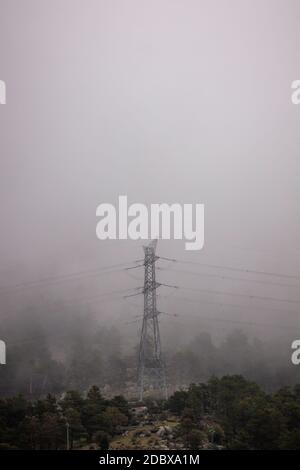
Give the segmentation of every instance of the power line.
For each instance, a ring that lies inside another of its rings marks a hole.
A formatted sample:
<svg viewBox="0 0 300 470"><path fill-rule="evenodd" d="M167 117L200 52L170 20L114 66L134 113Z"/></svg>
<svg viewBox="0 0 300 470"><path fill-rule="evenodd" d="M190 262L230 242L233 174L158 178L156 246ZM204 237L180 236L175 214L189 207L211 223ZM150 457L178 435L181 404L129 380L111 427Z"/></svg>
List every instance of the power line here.
<svg viewBox="0 0 300 470"><path fill-rule="evenodd" d="M160 259L173 262L176 263L196 265L206 267L220 269L224 269L233 271L249 273L275 277L282 278L295 279L300 280L300 276L296 275L276 273L274 272L256 270L245 268L239 268L230 266L213 264L199 262L191 261L187 261L179 259L163 257L159 257Z"/></svg>
<svg viewBox="0 0 300 470"><path fill-rule="evenodd" d="M284 325L276 323L271 323L269 322L267 323L250 321L226 319L218 317L210 317L201 315L197 315L189 312L184 314L185 317L192 317L196 318L200 320L202 319L212 321L218 321L226 323L232 323L245 324L253 326L260 326L272 328L272 327L276 327L281 329L284 328L296 330L294 329L297 328L297 325L291 326ZM168 314L177 317L183 317L183 314L175 313L177 314ZM163 312L161 313L166 313L167 315L167 312Z"/></svg>
<svg viewBox="0 0 300 470"><path fill-rule="evenodd" d="M136 288L127 288L125 289L121 289L100 294L98 294L94 296L83 297L66 302L62 302L62 309L66 307L69 307L73 305L77 305L77 303L92 303L97 302L101 298L106 297L110 298L110 296L113 296L117 294L125 294L123 293L130 291L138 289ZM119 297L115 297L110 300L124 300L124 296ZM48 313L52 315L53 315L61 313L61 310L53 312L54 311ZM1 321L3 319L9 318L12 316L10 315L1 316L3 315L0 316ZM104 300L107 301L107 299Z"/></svg>
<svg viewBox="0 0 300 470"><path fill-rule="evenodd" d="M253 307L258 307L259 311L274 312L278 312L283 313L283 310L275 307L271 308L249 305L241 305L224 302L206 301L207 300L197 299L193 299L176 295L176 296L172 299L177 300L199 304L218 305L216 306L225 307L231 307L240 309L244 309L248 308L253 309ZM290 310L284 310L284 314L293 314L300 315L300 313L296 311ZM169 299L169 296L161 295L160 293L159 297Z"/></svg>
<svg viewBox="0 0 300 470"><path fill-rule="evenodd" d="M149 268L153 276L153 268L155 272L155 262L159 259L170 261L175 263L190 264L220 269L271 276L286 278L300 279L300 277L291 275L274 273L233 267L186 261L158 256L152 253L149 260L141 260L102 267L95 270L81 271L64 275L45 278L38 281L33 281L12 286L8 289L12 290L28 288L56 283L61 283L80 279L83 277L91 277L98 276L103 273L123 271L129 271L140 267ZM115 290L92 297L88 297L81 299L77 299L71 302L77 303L81 301L86 302L103 297L108 297L126 292L132 292L131 294L115 299L122 300L126 298L143 294L145 299L145 294L156 299L156 291L157 287L163 286L177 290L188 290L203 293L241 297L251 299L265 300L286 303L300 304L300 300L281 299L273 297L269 297L230 292L214 290L194 288L186 286L174 285L157 282L154 275L154 281L149 284L144 283L144 287L140 287ZM157 268L163 271L184 272L197 275L211 277L215 277L237 281L252 282L275 285L283 285L286 287L300 287L298 286L278 283L261 280L247 279L240 279L222 275L202 273L198 273L186 270L174 270L166 268ZM232 323L236 323L260 326L274 326L274 324L267 324L249 321L236 320L232 320L220 318L202 317L202 319ZM215 304L221 306L231 306L237 308L245 308L246 306L226 303L212 302L197 300L196 303L211 304ZM153 318L161 314L177 317L180 314L157 311L155 299L155 309L151 310ZM176 296L175 299L193 302L192 299L181 298ZM276 308L271 309L262 308L262 310L276 311ZM296 312L285 312L283 313L298 313ZM159 325L155 323L155 329Z"/></svg>
<svg viewBox="0 0 300 470"><path fill-rule="evenodd" d="M83 278L97 277L102 274L112 273L122 271L126 271L127 266L141 261L139 260L135 260L137 261L125 263L107 266L99 268L93 270L81 271L71 273L59 276L54 276L34 281L30 281L17 284L13 286L8 286L0 288L0 293L8 293L15 290L19 290L30 288L38 287L42 287L54 284L67 282L75 280L79 280Z"/></svg>
<svg viewBox="0 0 300 470"><path fill-rule="evenodd" d="M176 273L184 273L202 277L213 278L218 278L224 280L228 280L240 282L263 284L268 285L286 287L299 288L300 286L300 285L291 284L275 282L262 280L252 279L240 278L228 276L220 274L214 274L198 272L181 269L175 269L160 267L156 268L161 271L170 271Z"/></svg>
<svg viewBox="0 0 300 470"><path fill-rule="evenodd" d="M200 316L189 312L185 316L194 318L198 320L213 321L211 322L218 321L216 322L231 323L240 324L252 326L267 327L275 327L287 329L291 329L295 330L296 326L291 326L283 325L268 323L254 322L250 321L226 319L217 317ZM22 344L33 343L40 341L41 339L56 338L60 338L69 337L70 333L52 333L46 335L44 334L30 338L25 339L12 342L7 346L14 346ZM161 311L158 312L158 314L162 314L179 318L179 319L183 317L183 314L177 313L172 313ZM143 318L140 314L135 320L124 322L124 324L133 324L139 322ZM186 326L186 324L183 325Z"/></svg>
<svg viewBox="0 0 300 470"><path fill-rule="evenodd" d="M219 295L223 295L250 298L248 299L253 299L264 300L280 302L285 303L300 304L300 300L281 299L272 297L269 297L254 295L237 293L222 291L206 289L202 289L183 286L178 285L177 289L194 291L196 292L200 292Z"/></svg>

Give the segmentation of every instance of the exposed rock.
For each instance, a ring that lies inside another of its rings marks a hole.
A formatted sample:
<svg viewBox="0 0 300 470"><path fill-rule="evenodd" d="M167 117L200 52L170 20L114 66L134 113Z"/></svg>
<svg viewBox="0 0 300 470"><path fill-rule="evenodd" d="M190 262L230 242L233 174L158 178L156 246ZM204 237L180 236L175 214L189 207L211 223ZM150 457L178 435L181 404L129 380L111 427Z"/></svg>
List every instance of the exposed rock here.
<svg viewBox="0 0 300 470"><path fill-rule="evenodd" d="M169 435L172 433L172 430L170 426L160 426L157 432L156 431L157 436L161 437Z"/></svg>

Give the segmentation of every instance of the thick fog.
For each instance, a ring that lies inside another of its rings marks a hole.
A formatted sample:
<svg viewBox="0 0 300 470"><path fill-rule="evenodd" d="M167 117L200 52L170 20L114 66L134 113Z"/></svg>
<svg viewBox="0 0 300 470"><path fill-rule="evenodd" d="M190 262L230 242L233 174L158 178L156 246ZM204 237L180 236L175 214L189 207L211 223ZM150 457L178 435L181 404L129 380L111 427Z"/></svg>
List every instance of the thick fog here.
<svg viewBox="0 0 300 470"><path fill-rule="evenodd" d="M8 103L0 106L0 204L1 222L0 267L1 330L8 347L44 335L57 362L65 357L63 345L69 346L78 332L94 322L114 336L111 345L134 357L144 305L142 295L124 298L143 286L143 267L125 270L143 258L143 241L117 240L101 241L96 238L96 208L102 201L117 205L118 195L127 195L129 203L203 203L205 207L205 242L203 251L186 252L183 241L158 241L157 255L179 261L157 260L157 281L180 288L161 286L158 290L162 343L167 354L178 353L204 332L208 332L219 347L232 330L243 330L255 342L257 337L264 345L278 341L288 367L291 340L298 338L300 314L300 239L299 186L300 108L291 103L291 82L299 77L300 5L297 0L280 1L136 0L69 0L37 1L0 0L0 79L6 82Z"/></svg>

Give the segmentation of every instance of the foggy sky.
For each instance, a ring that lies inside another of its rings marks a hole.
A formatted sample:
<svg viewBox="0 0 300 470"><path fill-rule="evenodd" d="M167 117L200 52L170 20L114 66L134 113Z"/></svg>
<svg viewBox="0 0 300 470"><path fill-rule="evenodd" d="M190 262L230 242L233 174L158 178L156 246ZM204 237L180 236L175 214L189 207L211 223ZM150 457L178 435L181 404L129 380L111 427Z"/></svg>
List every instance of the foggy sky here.
<svg viewBox="0 0 300 470"><path fill-rule="evenodd" d="M0 0L0 77L7 85L7 104L0 107L0 208L1 214L0 283L2 287L139 259L143 256L142 242L122 241L100 242L96 237L96 207L102 202L116 203L119 195L126 194L130 203L205 203L205 248L199 253L184 251L184 241L160 241L157 254L170 257L258 270L300 275L299 151L300 147L300 107L291 104L291 82L300 78L299 48L300 38L300 5L298 0L208 0L50 0ZM33 289L2 295L0 316L25 303L74 299L143 284L143 271L138 269L131 277L124 273ZM160 280L172 284L297 300L297 289L243 283L170 272L159 272ZM248 319L247 307L254 305L258 319L290 321L284 307L298 311L300 307L268 302L251 302L246 299L207 295L202 299L237 303L247 308L238 318ZM91 306L97 315L132 318L121 304ZM181 305L170 296L165 309L196 311L187 303ZM284 308L277 315L261 314L258 306ZM204 314L224 315L218 307L206 306ZM184 292L185 297L193 297L193 292ZM132 300L142 307L141 299ZM203 268L201 272L217 273ZM132 306L135 315L141 311Z"/></svg>

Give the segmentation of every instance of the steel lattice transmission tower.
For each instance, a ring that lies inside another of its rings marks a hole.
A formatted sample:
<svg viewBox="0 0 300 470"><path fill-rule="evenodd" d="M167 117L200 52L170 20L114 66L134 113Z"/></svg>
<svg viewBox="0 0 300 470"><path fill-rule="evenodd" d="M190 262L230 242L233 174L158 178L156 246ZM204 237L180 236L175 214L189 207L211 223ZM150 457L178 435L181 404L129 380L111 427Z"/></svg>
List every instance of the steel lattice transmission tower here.
<svg viewBox="0 0 300 470"><path fill-rule="evenodd" d="M156 291L160 284L156 282L155 269L155 263L158 258L155 253L157 240L153 240L148 246L144 246L144 286L143 290L144 296L144 309L140 343L139 352L138 377L139 398L142 402L144 390L154 389L161 392L167 398L167 394L165 368L162 357L160 333L159 328L157 304Z"/></svg>

